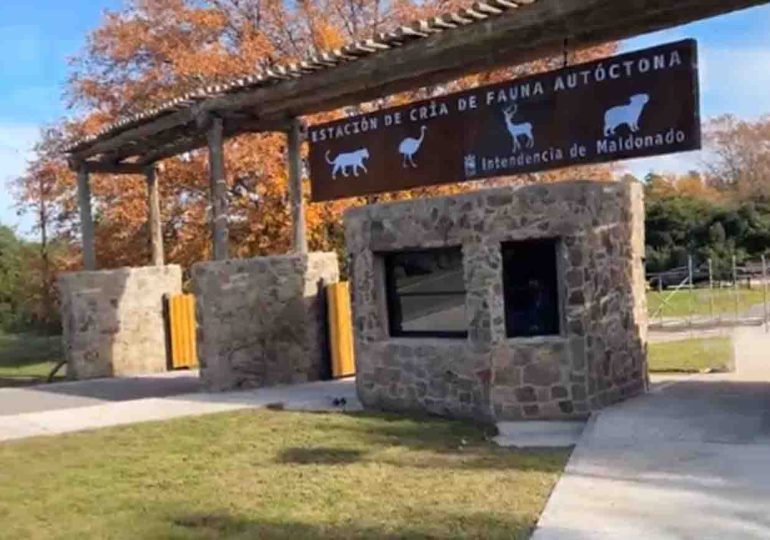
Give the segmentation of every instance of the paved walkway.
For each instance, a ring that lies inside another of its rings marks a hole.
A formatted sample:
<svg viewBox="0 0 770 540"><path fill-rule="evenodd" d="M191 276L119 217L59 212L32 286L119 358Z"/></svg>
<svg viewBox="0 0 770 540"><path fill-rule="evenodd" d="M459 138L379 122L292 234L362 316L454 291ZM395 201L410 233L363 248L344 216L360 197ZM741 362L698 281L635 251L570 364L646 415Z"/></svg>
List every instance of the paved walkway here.
<svg viewBox="0 0 770 540"><path fill-rule="evenodd" d="M715 540L770 539L770 351L770 338L756 329L745 341L755 346L742 352L744 362L738 357L738 371L734 374L669 377L658 379L650 394L604 410L591 419L541 517L532 540L679 539Z"/></svg>
<svg viewBox="0 0 770 540"><path fill-rule="evenodd" d="M47 410L0 415L0 441L43 435L50 435L141 422L163 420L185 416L198 415L265 406L280 403L287 409L316 410L333 410L342 408L334 405L334 400L344 397L346 401L345 410L361 408L356 397L354 379L334 380L288 386L281 386L247 391L212 393L199 392L110 402L91 397L75 396L79 399L93 400L79 406L69 401L58 402ZM144 385L136 383L147 391L153 383L145 381ZM62 383L76 386L82 383ZM160 386L171 391L172 386Z"/></svg>
<svg viewBox="0 0 770 540"><path fill-rule="evenodd" d="M201 385L197 370L185 370L137 377L115 378L65 382L13 388L0 388L0 417L14 414L81 407L102 404L112 402L133 400L151 397L162 397L200 391Z"/></svg>

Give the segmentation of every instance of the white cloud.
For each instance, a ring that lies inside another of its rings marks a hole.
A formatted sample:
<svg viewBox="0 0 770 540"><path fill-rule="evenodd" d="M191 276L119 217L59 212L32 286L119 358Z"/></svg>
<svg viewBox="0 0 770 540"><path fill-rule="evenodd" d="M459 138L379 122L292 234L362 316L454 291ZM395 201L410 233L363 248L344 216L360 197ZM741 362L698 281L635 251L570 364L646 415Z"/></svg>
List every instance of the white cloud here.
<svg viewBox="0 0 770 540"><path fill-rule="evenodd" d="M0 184L3 190L3 194L0 198L0 223L17 227L19 233L28 233L31 226L29 218L17 216L14 207L14 201L11 196L10 186L14 179L23 174L32 155L33 147L39 136L39 125L7 122L0 122Z"/></svg>
<svg viewBox="0 0 770 540"><path fill-rule="evenodd" d="M762 46L703 46L701 52L701 72L700 77L702 94L703 116L708 117L726 113L730 113L746 118L754 118L770 112L770 93L766 90L770 84L770 43Z"/></svg>
<svg viewBox="0 0 770 540"><path fill-rule="evenodd" d="M623 163L625 170L642 180L649 172L679 174L684 174L692 170L702 169L703 165L704 151L692 151L688 152L628 160Z"/></svg>

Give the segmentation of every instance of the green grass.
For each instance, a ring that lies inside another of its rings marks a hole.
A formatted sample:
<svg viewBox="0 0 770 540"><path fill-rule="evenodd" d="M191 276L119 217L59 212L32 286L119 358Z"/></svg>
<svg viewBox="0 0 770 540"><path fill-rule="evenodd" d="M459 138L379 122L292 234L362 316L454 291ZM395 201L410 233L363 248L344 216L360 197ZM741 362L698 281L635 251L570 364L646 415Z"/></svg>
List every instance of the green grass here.
<svg viewBox="0 0 770 540"><path fill-rule="evenodd" d="M32 334L0 334L0 386L15 386L43 382L61 357L61 336L43 336ZM59 371L59 377L63 376L64 369Z"/></svg>
<svg viewBox="0 0 770 540"><path fill-rule="evenodd" d="M0 538L100 538L123 539L148 538L285 538L294 540L320 538L528 538L569 455L567 450L518 451L498 448L486 439L482 429L462 422L367 414L321 414L259 410L211 415L0 444Z"/></svg>
<svg viewBox="0 0 770 540"><path fill-rule="evenodd" d="M711 298L712 292L707 289L693 289L692 300L690 290L682 289L673 295L663 309L663 317L687 317L692 311L692 315L711 315ZM713 289L714 316L735 316L735 292L731 289ZM760 285L752 289L741 288L738 292L738 312L741 316L752 306L763 303L764 293ZM661 304L663 299L667 298L671 290L659 292L655 291L648 291L647 295L648 313L652 316Z"/></svg>
<svg viewBox="0 0 770 540"><path fill-rule="evenodd" d="M729 371L733 366L733 351L731 339L727 337L717 337L713 338L688 339L669 342L649 343L648 366L650 371L665 372L698 372L706 370Z"/></svg>

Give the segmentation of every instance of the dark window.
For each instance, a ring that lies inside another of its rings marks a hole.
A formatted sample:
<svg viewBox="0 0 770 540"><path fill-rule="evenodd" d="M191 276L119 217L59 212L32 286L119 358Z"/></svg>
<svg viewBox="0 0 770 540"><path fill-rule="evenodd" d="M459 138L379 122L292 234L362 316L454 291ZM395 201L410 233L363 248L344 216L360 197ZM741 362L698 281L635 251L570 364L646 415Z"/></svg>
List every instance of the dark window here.
<svg viewBox="0 0 770 540"><path fill-rule="evenodd" d="M385 255L387 297L390 334L394 336L417 336L464 337L468 334L465 313L465 291L461 247L446 248L390 253Z"/></svg>
<svg viewBox="0 0 770 540"><path fill-rule="evenodd" d="M557 280L556 248L557 244L555 240L509 242L502 245L503 265L503 283L507 337L513 337L559 334L559 316Z"/></svg>

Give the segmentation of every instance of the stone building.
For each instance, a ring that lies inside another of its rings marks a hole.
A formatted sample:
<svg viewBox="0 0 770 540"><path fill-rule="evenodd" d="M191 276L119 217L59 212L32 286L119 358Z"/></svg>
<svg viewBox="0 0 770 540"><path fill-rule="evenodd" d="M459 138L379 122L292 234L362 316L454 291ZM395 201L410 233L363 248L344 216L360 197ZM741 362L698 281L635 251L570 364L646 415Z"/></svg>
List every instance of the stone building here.
<svg viewBox="0 0 770 540"><path fill-rule="evenodd" d="M160 266L66 273L59 277L63 333L62 338L64 358L67 362L67 376L74 379L121 376L161 372L167 370L166 349L166 336L163 303L163 296L181 293L182 287L182 273L179 265Z"/></svg>
<svg viewBox="0 0 770 540"><path fill-rule="evenodd" d="M425 412L487 421L584 417L593 410L644 391L646 384L646 314L643 267L644 237L643 191L639 183L575 182L484 190L462 195L367 206L349 210L345 217L346 240L350 258L358 390L362 402L369 408Z"/></svg>

